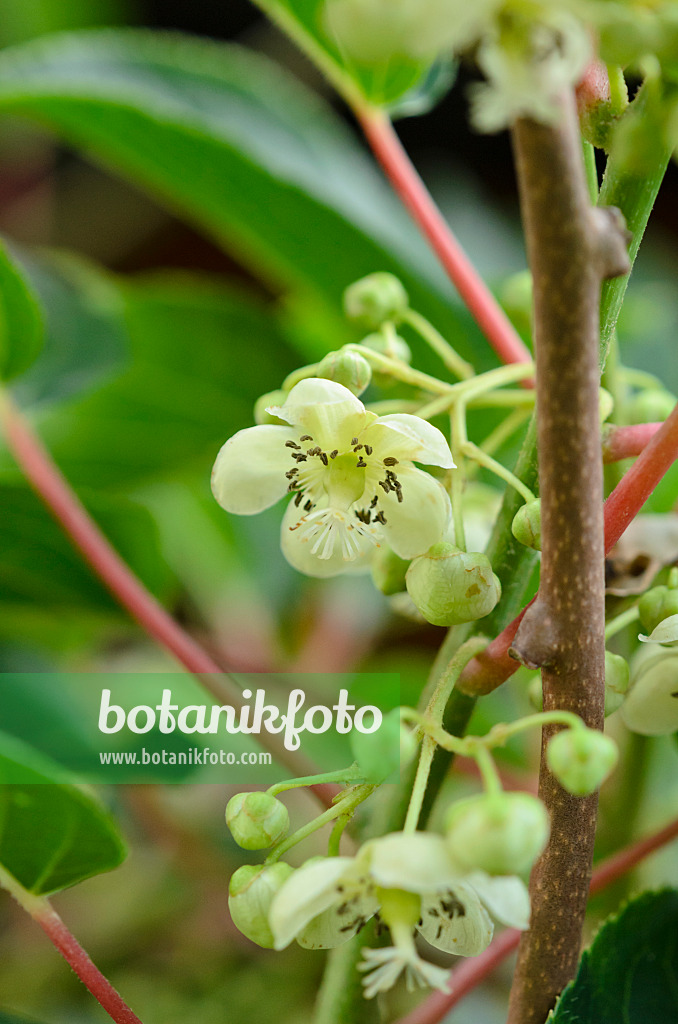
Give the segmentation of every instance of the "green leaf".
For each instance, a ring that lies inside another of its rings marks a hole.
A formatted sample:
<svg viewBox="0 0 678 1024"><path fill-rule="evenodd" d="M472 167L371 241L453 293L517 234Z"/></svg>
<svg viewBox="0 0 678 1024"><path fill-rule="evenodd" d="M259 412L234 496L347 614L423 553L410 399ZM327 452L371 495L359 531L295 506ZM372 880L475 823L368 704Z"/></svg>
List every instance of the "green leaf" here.
<svg viewBox="0 0 678 1024"><path fill-rule="evenodd" d="M47 608L61 613L65 611L94 610L109 616L122 614L117 603L94 575L51 516L27 486L1 485L0 490L0 506L2 510L2 529L0 533L0 618L7 607ZM159 548L157 533L148 511L124 499L90 494L86 496L86 505L116 549L153 592L160 595L167 589L169 578Z"/></svg>
<svg viewBox="0 0 678 1024"><path fill-rule="evenodd" d="M427 72L430 62L416 60L403 55L396 55L375 64L353 60L340 49L328 30L324 18L325 0L254 0L258 5L299 45L327 76L348 101L360 104L363 99L377 106L390 106L410 90L416 88Z"/></svg>
<svg viewBox="0 0 678 1024"><path fill-rule="evenodd" d="M44 348L39 357L15 385L13 391L22 406L52 403L90 390L115 373L126 362L128 344L122 297L113 279L79 258L61 253L34 253L21 249L17 255L24 276L37 296L44 314L46 335Z"/></svg>
<svg viewBox="0 0 678 1024"><path fill-rule="evenodd" d="M130 179L197 224L277 290L290 286L319 294L338 311L343 289L352 281L377 269L400 275L415 305L447 335L459 335L459 315L450 310L451 288L430 251L353 136L319 100L260 56L232 47L171 36L109 31L61 35L9 50L0 56L0 111L30 116Z"/></svg>
<svg viewBox="0 0 678 1024"><path fill-rule="evenodd" d="M61 405L42 418L40 432L69 479L74 484L97 488L117 488L160 476L176 477L195 464L207 484L214 458L227 437L241 427L251 425L255 400L263 392L275 389L297 362L269 308L251 296L241 295L192 275L168 274L121 284L131 359L125 372L77 402Z"/></svg>
<svg viewBox="0 0 678 1024"><path fill-rule="evenodd" d="M584 952L577 976L564 991L549 1020L553 1024L643 1024L649 1021L666 1022L678 1019L678 890L666 889L661 891L644 893L624 907L619 915L612 918L601 928L590 949Z"/></svg>
<svg viewBox="0 0 678 1024"><path fill-rule="evenodd" d="M0 245L0 379L9 380L21 373L32 363L40 351L43 339L43 328L41 314L35 295L6 249Z"/></svg>
<svg viewBox="0 0 678 1024"><path fill-rule="evenodd" d="M0 732L0 864L27 890L37 895L46 895L118 866L125 857L125 847L113 818L91 793L72 785L63 771L16 739Z"/></svg>

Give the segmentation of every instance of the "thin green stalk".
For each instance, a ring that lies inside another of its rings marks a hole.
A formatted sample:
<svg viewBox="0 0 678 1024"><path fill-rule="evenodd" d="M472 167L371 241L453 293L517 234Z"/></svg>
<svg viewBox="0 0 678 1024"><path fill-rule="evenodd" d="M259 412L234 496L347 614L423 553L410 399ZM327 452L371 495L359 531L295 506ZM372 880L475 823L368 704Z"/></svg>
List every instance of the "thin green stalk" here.
<svg viewBox="0 0 678 1024"><path fill-rule="evenodd" d="M415 330L429 346L439 357L446 367L456 376L462 379L474 378L475 372L471 364L461 358L445 338L421 314L409 308L402 316L402 320Z"/></svg>

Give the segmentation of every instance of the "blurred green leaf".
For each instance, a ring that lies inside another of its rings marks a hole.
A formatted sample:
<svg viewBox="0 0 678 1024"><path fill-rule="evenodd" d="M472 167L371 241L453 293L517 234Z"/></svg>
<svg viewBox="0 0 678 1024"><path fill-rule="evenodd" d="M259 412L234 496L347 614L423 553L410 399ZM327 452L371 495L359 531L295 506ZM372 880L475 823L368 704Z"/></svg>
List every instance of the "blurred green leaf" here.
<svg viewBox="0 0 678 1024"><path fill-rule="evenodd" d="M19 741L0 732L0 862L25 889L37 895L46 895L118 866L125 857L125 847L114 820L90 793L69 783L67 774Z"/></svg>
<svg viewBox="0 0 678 1024"><path fill-rule="evenodd" d="M285 32L287 32L330 79L341 93L349 99L357 93L373 105L389 106L418 85L428 69L429 63L398 54L382 61L366 63L353 59L340 48L326 25L324 14L326 0L254 0Z"/></svg>
<svg viewBox="0 0 678 1024"><path fill-rule="evenodd" d="M21 405L47 404L89 390L116 372L126 362L128 342L123 316L124 307L122 298L112 279L77 257L59 253L30 253L22 248L18 255L22 272L39 300L44 314L46 335L44 347L38 358L12 389Z"/></svg>
<svg viewBox="0 0 678 1024"><path fill-rule="evenodd" d="M3 5L3 15L0 21L0 44L5 45L22 41L60 30L81 28L99 25L109 25L122 20L128 6L125 0L70 0L66 3L61 0L31 0L27 3L13 3Z"/></svg>
<svg viewBox="0 0 678 1024"><path fill-rule="evenodd" d="M122 614L117 603L89 569L60 528L27 486L1 485L0 490L0 506L2 510L2 530L0 534L0 608L37 605L61 611L85 608L116 615ZM87 495L84 502L120 554L155 594L166 592L169 582L168 572L159 550L156 529L147 511L125 499Z"/></svg>
<svg viewBox="0 0 678 1024"><path fill-rule="evenodd" d="M269 309L260 302L189 275L171 274L121 285L131 358L127 370L97 391L42 417L41 432L71 482L99 489L130 485L156 475L175 476L196 463L207 480L216 453L231 433L252 423L254 401L263 392L277 387L296 361Z"/></svg>
<svg viewBox="0 0 678 1024"><path fill-rule="evenodd" d="M564 991L549 1020L553 1024L617 1024L622 1019L627 1024L643 1024L647 1021L669 1021L678 1019L678 989L675 982L678 969L678 890L666 889L661 891L644 893L626 906L619 915L612 918L602 927L590 949L584 952L577 976Z"/></svg>
<svg viewBox="0 0 678 1024"><path fill-rule="evenodd" d="M40 351L43 340L43 328L40 310L35 296L7 251L0 244L0 377L4 380L8 380L23 372L34 360Z"/></svg>
<svg viewBox="0 0 678 1024"><path fill-rule="evenodd" d="M415 305L467 354L469 346L457 337L469 330L470 319L450 309L451 288L425 243L354 138L322 102L263 58L235 47L172 36L110 31L60 35L9 50L0 56L0 110L32 117L137 183L196 223L275 288L294 286L319 294L338 311L342 291L351 281L376 270L391 271L402 278Z"/></svg>

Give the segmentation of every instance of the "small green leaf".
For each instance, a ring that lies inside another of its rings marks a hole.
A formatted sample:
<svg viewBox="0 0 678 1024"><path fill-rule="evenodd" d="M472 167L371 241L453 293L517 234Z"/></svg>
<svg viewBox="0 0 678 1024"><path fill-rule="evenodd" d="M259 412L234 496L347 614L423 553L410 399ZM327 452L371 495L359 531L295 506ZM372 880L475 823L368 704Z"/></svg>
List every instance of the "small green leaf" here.
<svg viewBox="0 0 678 1024"><path fill-rule="evenodd" d="M25 371L35 359L42 347L43 333L41 314L35 295L6 249L0 244L0 379L9 380Z"/></svg>
<svg viewBox="0 0 678 1024"><path fill-rule="evenodd" d="M665 889L661 891L645 893L625 906L621 913L607 921L596 937L590 949L584 952L577 976L565 990L549 1019L550 1024L635 1024L676 1021L678 1017L678 889Z"/></svg>
<svg viewBox="0 0 678 1024"><path fill-rule="evenodd" d="M125 848L114 819L90 792L72 785L64 771L23 743L0 732L0 864L28 891L37 895L47 895L118 866L125 857Z"/></svg>

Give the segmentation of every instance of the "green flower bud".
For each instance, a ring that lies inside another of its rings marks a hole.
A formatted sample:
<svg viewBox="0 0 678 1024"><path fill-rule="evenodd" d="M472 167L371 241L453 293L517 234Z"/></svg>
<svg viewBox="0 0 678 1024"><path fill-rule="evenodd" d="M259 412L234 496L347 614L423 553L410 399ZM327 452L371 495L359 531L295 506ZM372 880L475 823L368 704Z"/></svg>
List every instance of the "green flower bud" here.
<svg viewBox="0 0 678 1024"><path fill-rule="evenodd" d="M372 370L366 359L360 354L344 349L340 349L325 356L317 368L317 376L337 382L349 389L354 395L359 396L363 393L370 383L372 376Z"/></svg>
<svg viewBox="0 0 678 1024"><path fill-rule="evenodd" d="M379 272L368 275L349 286L344 293L344 311L348 319L368 329L377 330L385 321L396 321L409 306L409 298L402 284L394 275L384 272Z"/></svg>
<svg viewBox="0 0 678 1024"><path fill-rule="evenodd" d="M564 729L549 741L546 756L548 767L566 790L576 796L587 796L599 788L612 771L618 761L618 750L613 740L597 730L585 728Z"/></svg>
<svg viewBox="0 0 678 1024"><path fill-rule="evenodd" d="M634 395L629 402L626 409L627 416L631 424L635 424L664 421L674 409L677 400L675 396L665 389L661 388L643 390Z"/></svg>
<svg viewBox="0 0 678 1024"><path fill-rule="evenodd" d="M525 793L499 793L478 795L458 801L447 812L445 824L446 842L453 859L461 868L470 871L478 869L493 875L519 874L528 871L545 846L550 830L548 814L543 804L538 798Z"/></svg>
<svg viewBox="0 0 678 1024"><path fill-rule="evenodd" d="M280 390L276 390L261 396L257 399L254 408L254 420L257 425L271 424L289 426L286 422L271 414L266 411L268 407L278 407L284 404L288 396L287 392Z"/></svg>
<svg viewBox="0 0 678 1024"><path fill-rule="evenodd" d="M528 686L527 693L530 703L536 711L540 712L543 711L543 689L541 677L538 675L532 678Z"/></svg>
<svg viewBox="0 0 678 1024"><path fill-rule="evenodd" d="M606 650L605 655L605 717L615 712L622 704L629 685L630 672L628 664L624 658Z"/></svg>
<svg viewBox="0 0 678 1024"><path fill-rule="evenodd" d="M380 729L373 733L362 733L356 730L350 733L350 743L353 755L367 782L374 783L381 783L400 768L401 764L408 763L413 757L418 745L412 733L401 721L399 707L384 715Z"/></svg>
<svg viewBox="0 0 678 1024"><path fill-rule="evenodd" d="M501 286L499 297L500 303L518 330L528 335L532 333L532 310L533 292L532 275L528 269L514 274L505 279Z"/></svg>
<svg viewBox="0 0 678 1024"><path fill-rule="evenodd" d="M498 577L493 573L491 564L484 554L475 552L467 553L447 542L441 542L431 547L427 553L414 559L406 573L406 585L413 602L428 622L442 626L449 626L476 620L490 613L498 602L501 595L501 586Z"/></svg>
<svg viewBox="0 0 678 1024"><path fill-rule="evenodd" d="M236 843L244 849L255 850L267 848L279 840L289 830L289 815L286 806L274 797L264 792L238 793L229 800L226 809L226 823Z"/></svg>
<svg viewBox="0 0 678 1024"><path fill-rule="evenodd" d="M657 626L667 618L678 613L678 589L667 586L657 586L646 592L640 600L639 606L640 621L646 632L650 635Z"/></svg>
<svg viewBox="0 0 678 1024"><path fill-rule="evenodd" d="M519 542L530 548L541 550L541 533L540 500L536 499L533 501L522 505L514 517L511 528L514 536Z"/></svg>
<svg viewBox="0 0 678 1024"><path fill-rule="evenodd" d="M386 545L382 545L376 551L371 563L371 571L374 584L383 594L388 595L404 592L406 588L405 577L410 561L400 558Z"/></svg>
<svg viewBox="0 0 678 1024"><path fill-rule="evenodd" d="M366 336L359 344L389 358L410 365L412 360L412 352L406 341L399 335L394 332L389 332L389 334L373 333ZM385 377L385 374L379 374L380 378Z"/></svg>
<svg viewBox="0 0 678 1024"><path fill-rule="evenodd" d="M631 731L648 736L657 736L678 732L678 651L665 649L658 653L656 647L644 647L634 656L631 666L631 687L619 712L625 724Z"/></svg>
<svg viewBox="0 0 678 1024"><path fill-rule="evenodd" d="M274 938L268 922L268 915L273 898L293 872L293 867L283 862L277 862L269 866L255 865L246 865L239 868L230 879L228 905L233 922L242 934L263 948L274 948Z"/></svg>
<svg viewBox="0 0 678 1024"><path fill-rule="evenodd" d="M614 399L611 393L604 388L600 387L599 390L599 416L601 424L605 422L605 421L611 413L614 407Z"/></svg>

